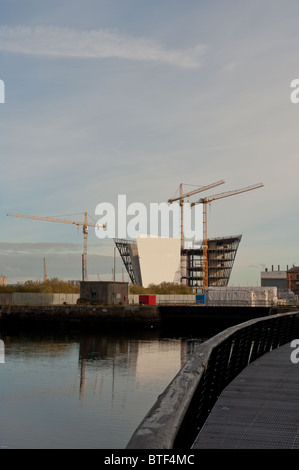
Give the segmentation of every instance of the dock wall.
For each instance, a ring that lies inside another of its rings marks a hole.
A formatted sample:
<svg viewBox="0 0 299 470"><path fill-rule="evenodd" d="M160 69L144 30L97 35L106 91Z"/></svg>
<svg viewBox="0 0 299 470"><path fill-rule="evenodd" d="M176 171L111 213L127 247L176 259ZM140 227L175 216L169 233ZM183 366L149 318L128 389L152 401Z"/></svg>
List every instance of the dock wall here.
<svg viewBox="0 0 299 470"><path fill-rule="evenodd" d="M91 326L97 323L108 325L111 324L134 324L138 325L143 324L154 324L160 322L160 314L159 309L155 306L97 306L89 305L85 306L75 305L67 306L69 305L38 306L34 305L30 306L2 305L0 308L0 322L21 325L53 323L59 323L65 325L79 324L83 326L87 325Z"/></svg>
<svg viewBox="0 0 299 470"><path fill-rule="evenodd" d="M0 294L0 323L7 322L17 325L32 324L33 320L37 324L48 322L54 323L55 321L65 325L75 324L86 325L93 325L95 322L108 325L117 323L121 325L126 324L131 325L162 324L168 327L190 328L191 324L202 322L220 327L225 327L252 319L285 311L283 308L226 306L212 307L196 303L193 295L158 296L156 305L139 304L139 296L135 296L121 305L76 304L79 294L47 294L11 293L9 294Z"/></svg>

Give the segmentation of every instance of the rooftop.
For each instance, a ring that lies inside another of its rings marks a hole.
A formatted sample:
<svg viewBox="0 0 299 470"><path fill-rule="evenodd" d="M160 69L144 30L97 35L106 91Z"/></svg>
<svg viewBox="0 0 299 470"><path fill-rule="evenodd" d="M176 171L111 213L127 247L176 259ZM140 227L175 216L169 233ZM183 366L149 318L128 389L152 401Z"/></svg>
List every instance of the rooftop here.
<svg viewBox="0 0 299 470"><path fill-rule="evenodd" d="M289 273L299 272L299 266L294 266L290 269L286 271Z"/></svg>

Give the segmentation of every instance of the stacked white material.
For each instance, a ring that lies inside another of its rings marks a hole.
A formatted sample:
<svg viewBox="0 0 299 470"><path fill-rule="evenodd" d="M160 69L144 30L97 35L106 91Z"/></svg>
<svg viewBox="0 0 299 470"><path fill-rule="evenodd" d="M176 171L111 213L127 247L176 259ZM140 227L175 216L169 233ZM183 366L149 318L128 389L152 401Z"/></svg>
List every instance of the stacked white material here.
<svg viewBox="0 0 299 470"><path fill-rule="evenodd" d="M255 293L255 300L256 306L264 306L269 307L277 305L278 299L277 291L277 287L255 287L257 288L253 288Z"/></svg>
<svg viewBox="0 0 299 470"><path fill-rule="evenodd" d="M277 305L277 287L210 287L205 291L206 297L206 302L208 306L232 306L265 307L269 307Z"/></svg>
<svg viewBox="0 0 299 470"><path fill-rule="evenodd" d="M268 294L268 299L273 305L277 305L278 301L278 291L277 287L265 287L266 290L267 288Z"/></svg>
<svg viewBox="0 0 299 470"><path fill-rule="evenodd" d="M208 306L230 306L234 305L243 306L254 306L254 298L252 290L246 288L224 287L210 287L205 291L206 297L206 302Z"/></svg>

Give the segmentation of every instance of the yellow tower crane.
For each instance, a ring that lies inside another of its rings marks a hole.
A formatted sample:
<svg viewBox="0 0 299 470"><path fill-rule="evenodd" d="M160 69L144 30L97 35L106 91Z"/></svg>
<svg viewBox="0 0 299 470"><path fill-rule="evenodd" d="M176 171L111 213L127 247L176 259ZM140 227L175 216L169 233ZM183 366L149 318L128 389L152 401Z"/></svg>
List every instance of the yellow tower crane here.
<svg viewBox="0 0 299 470"><path fill-rule="evenodd" d="M16 213L8 213L7 216L19 217L24 218L45 221L56 222L61 223L72 224L78 226L83 226L83 243L82 266L82 280L84 281L88 280L87 271L87 245L88 227L95 227L99 229L106 226L100 225L89 224L87 217L87 212L85 212L84 221L76 221L67 219L63 219L52 217L37 216L33 215L28 215Z"/></svg>
<svg viewBox="0 0 299 470"><path fill-rule="evenodd" d="M248 191L252 190L257 189L264 186L261 182L257 184L236 190L226 192L202 198L196 202L192 203L191 206L193 206L196 204L203 204L203 268L202 266L203 272L203 280L202 285L203 291L209 286L208 273L208 249L207 226L207 204L212 202L212 201L227 197L238 194Z"/></svg>
<svg viewBox="0 0 299 470"><path fill-rule="evenodd" d="M180 196L175 198L169 199L167 203L172 203L176 201L180 201L181 216L180 218L181 228L180 226L181 240L181 255L180 259L181 283L186 275L185 258L182 253L184 246L184 230L183 211L184 199L200 192L202 192L224 183L225 183L224 179L214 183L204 186L198 188L187 193L183 193L183 183L180 184Z"/></svg>

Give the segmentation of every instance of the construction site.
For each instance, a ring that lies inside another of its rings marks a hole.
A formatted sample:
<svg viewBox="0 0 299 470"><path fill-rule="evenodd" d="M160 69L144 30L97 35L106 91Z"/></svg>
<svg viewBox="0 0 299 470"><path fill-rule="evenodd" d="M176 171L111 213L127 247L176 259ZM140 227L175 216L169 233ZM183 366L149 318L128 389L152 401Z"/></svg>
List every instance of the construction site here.
<svg viewBox="0 0 299 470"><path fill-rule="evenodd" d="M180 282L192 287L196 290L201 290L203 285L203 249L202 244L194 248L182 248L181 255L185 261L183 264L185 271L181 277L179 268L175 271L170 271L168 276L160 277L161 271L156 263L157 270L152 270L152 276L146 284L142 281L142 272L146 272L146 268L150 268L150 262L147 263L145 268L142 267L143 259L141 260L138 250L139 240L135 241L120 239L115 239L114 241L128 273L131 283L145 286L154 283L158 284L163 281L179 283ZM207 252L208 260L208 286L219 286L223 287L227 286L229 281L234 262L242 235L207 239L208 248ZM150 258L152 256L151 245L149 240L148 245L148 252ZM164 264L163 256L158 259L163 266Z"/></svg>
<svg viewBox="0 0 299 470"><path fill-rule="evenodd" d="M227 287L242 235L230 235L213 238L208 238L207 205L216 200L228 197L263 187L262 183L231 191L225 192L202 198L194 202L188 201L191 197L225 183L221 180L185 193L181 183L179 196L168 200L169 204L177 203L180 207L180 239L171 238L167 239L161 237L137 236L137 240L113 239L128 273L130 280L133 284L138 284L146 287L150 284L157 284L164 281L184 284L193 287L195 292L202 293L210 286ZM192 208L197 204L203 204L202 240L193 240L192 247L188 247L184 237L184 206L186 199Z"/></svg>
<svg viewBox="0 0 299 470"><path fill-rule="evenodd" d="M168 200L168 204L178 204L180 209L180 237L164 237L138 234L135 240L130 240L114 238L115 245L118 250L129 277L131 283L146 287L151 284L158 284L162 282L169 282L179 284L184 284L193 288L195 293L204 293L208 287L226 287L228 284L242 235L230 235L213 238L208 238L207 206L214 201L257 189L263 187L261 183L235 190L219 193L193 201L189 199L198 194L209 190L224 183L224 179L201 187L185 193L181 182L179 189L179 195ZM8 216L51 222L71 224L83 228L82 277L83 282L88 282L87 257L87 244L88 228L93 227L97 230L103 230L105 226L88 222L87 213L84 214L84 220L73 220L15 213L7 213ZM187 203L191 208L197 205L202 205L202 240L193 240L191 245L185 241L184 228L184 207Z"/></svg>
<svg viewBox="0 0 299 470"><path fill-rule="evenodd" d="M3 293L0 299L0 318L26 318L29 311L35 320L40 317L40 307L44 307L44 313L51 321L56 318L65 321L105 321L109 323L119 321L128 324L140 321L146 324L154 324L167 321L182 323L182 319L225 319L233 322L271 314L296 304L297 298L282 297L277 294L285 285L298 287L298 279L297 268L293 266L287 273L287 281L282 284L282 274L276 276L272 269L271 280L267 270L263 275L261 287L233 287L228 285L242 236L242 235L224 235L214 238L208 237L207 205L214 201L254 190L263 187L262 183L201 198L192 202L189 198L224 183L223 180L187 192L183 192L183 184L180 185L178 196L168 200L168 204L178 204L180 212L180 237L168 237L138 233L135 239L114 238L114 267L112 280L107 282L88 280L87 259L87 242L88 228L93 227L97 230L102 230L106 226L89 223L86 212L83 221L11 213L6 215L44 221L72 224L83 229L82 278L80 282L80 293L71 298L61 294L58 299L56 294L39 294ZM189 241L185 239L184 228L184 206L187 202L192 207L202 204L202 239ZM169 283L191 287L190 294L140 294L130 293L130 284L146 288L164 283ZM117 249L128 274L130 282L117 282L115 276L115 253ZM44 260L44 278L46 278L45 258Z"/></svg>

